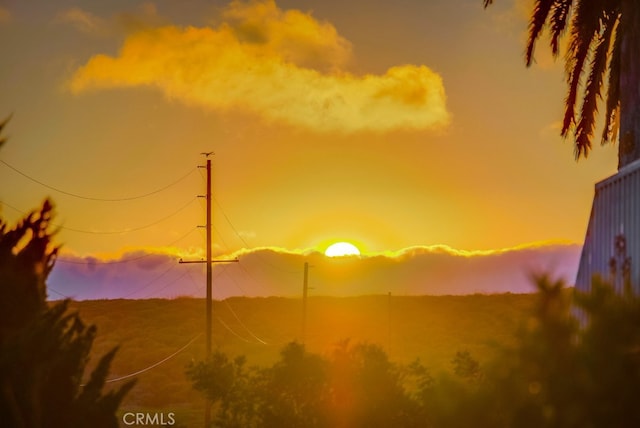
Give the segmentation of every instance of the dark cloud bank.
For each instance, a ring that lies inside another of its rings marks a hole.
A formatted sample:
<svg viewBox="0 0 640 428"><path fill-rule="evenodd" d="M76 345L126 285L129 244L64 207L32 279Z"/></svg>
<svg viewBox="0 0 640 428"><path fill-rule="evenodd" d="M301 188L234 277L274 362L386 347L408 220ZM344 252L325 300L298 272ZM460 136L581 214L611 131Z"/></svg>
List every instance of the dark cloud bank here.
<svg viewBox="0 0 640 428"><path fill-rule="evenodd" d="M531 276L537 273L547 272L557 277L563 277L571 286L576 273L580 252L579 245L546 245L487 254L463 255L442 249L417 248L409 249L391 256L328 258L318 253L297 254L269 249L262 249L238 253L239 263L217 264L214 268L214 298L221 299L231 296L300 296L302 291L304 263L309 262L309 285L311 295L347 296L391 293L395 295L457 295L479 293L528 293L533 291ZM139 252L127 254L115 263L107 263L95 258L62 257L57 263L49 279L49 297L54 300L66 296L77 299L150 298L172 298L182 296L202 297L205 293L204 264L179 264L177 259L170 256Z"/></svg>

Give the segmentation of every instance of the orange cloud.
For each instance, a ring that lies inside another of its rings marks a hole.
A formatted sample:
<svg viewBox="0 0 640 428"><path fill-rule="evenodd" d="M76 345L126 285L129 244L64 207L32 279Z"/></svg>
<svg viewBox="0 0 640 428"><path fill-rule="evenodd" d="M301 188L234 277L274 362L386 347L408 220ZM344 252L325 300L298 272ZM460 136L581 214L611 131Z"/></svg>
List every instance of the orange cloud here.
<svg viewBox="0 0 640 428"><path fill-rule="evenodd" d="M325 69L338 68L346 63L351 55L351 45L349 41L340 36L335 28L329 23L317 21L310 15L297 10L284 11L279 9L273 1L252 1L248 3L233 0L223 13L223 22L222 29L230 31L238 41L252 45L256 45L274 55L299 66L317 69Z"/></svg>
<svg viewBox="0 0 640 428"><path fill-rule="evenodd" d="M234 0L223 13L224 22L215 28L163 26L139 31L127 37L117 56L96 55L74 73L69 83L70 90L76 94L93 89L146 86L158 88L169 98L191 105L222 111L237 110L251 111L268 120L283 122L322 132L388 131L395 129L431 129L446 126L449 121L444 88L441 77L424 65L402 65L390 68L385 74L357 76L341 70L350 55L350 44L338 34L334 27L299 11L281 11L272 0L243 3Z"/></svg>
<svg viewBox="0 0 640 428"><path fill-rule="evenodd" d="M424 246L415 246L406 248L396 251L388 251L371 254L373 256L383 256L389 258L402 258L411 257L422 254L443 254L462 257L490 256L519 251L538 250L546 248L569 246L577 245L575 243L563 240L555 240L553 241L543 241L527 243L511 247L486 250L474 250L456 249L444 244L439 244Z"/></svg>

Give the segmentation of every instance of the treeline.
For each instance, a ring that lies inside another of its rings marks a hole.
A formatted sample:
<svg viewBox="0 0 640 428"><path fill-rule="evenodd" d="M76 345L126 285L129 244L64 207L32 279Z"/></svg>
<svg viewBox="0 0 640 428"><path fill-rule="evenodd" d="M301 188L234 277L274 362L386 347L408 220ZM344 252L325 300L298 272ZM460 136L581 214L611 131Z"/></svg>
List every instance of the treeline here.
<svg viewBox="0 0 640 428"><path fill-rule="evenodd" d="M327 355L341 340L350 339L352 344L362 342L382 345L391 360L407 363L418 357L427 364L432 373L449 370L451 357L459 349L469 350L479 361L485 361L495 353L495 344L512 344L515 339L514 332L518 323L531 309L535 295L501 294L497 295L441 296L392 296L389 313L388 296L330 297L310 296L308 304L306 351ZM110 379L133 373L168 357L204 330L204 299L181 298L172 300L115 300L70 302L70 308L79 312L85 323L97 325L97 334L87 368L92 368L97 359L117 345L119 350L111 365ZM301 299L283 298L255 298L243 297L214 302L214 318L213 331L214 347L230 356L246 355L250 365L270 366L279 360L282 347L300 336ZM185 366L194 359L199 360L205 356L205 336L200 336L193 344L166 363L137 377L137 384L124 399L123 406L127 410L140 408L202 411L201 399L184 375ZM248 331L269 344L259 343Z"/></svg>
<svg viewBox="0 0 640 428"><path fill-rule="evenodd" d="M232 358L221 352L215 352L209 360L190 364L186 372L194 387L210 399L214 407L217 427L431 427L437 428L500 427L538 428L640 427L640 406L636 405L640 392L640 299L631 295L616 295L608 284L595 279L590 294L568 293L562 282L540 277L536 282L538 290L536 303L530 316L519 329L515 343L498 351L496 356L481 364L468 352L461 351L452 356L452 372L435 377L419 359L407 364L392 363L382 348L376 345L342 342L330 353L322 355L309 352L299 343L288 344L282 349L279 361L268 367L249 366L244 356ZM590 321L581 327L574 315L579 310Z"/></svg>

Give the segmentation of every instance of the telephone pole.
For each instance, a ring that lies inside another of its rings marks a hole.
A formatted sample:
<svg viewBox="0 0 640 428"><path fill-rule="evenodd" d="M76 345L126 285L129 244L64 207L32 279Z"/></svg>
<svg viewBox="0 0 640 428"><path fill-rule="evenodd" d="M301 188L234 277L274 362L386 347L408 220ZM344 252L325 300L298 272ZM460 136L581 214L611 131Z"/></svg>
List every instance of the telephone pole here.
<svg viewBox="0 0 640 428"><path fill-rule="evenodd" d="M212 267L213 263L223 263L238 262L238 259L228 260L212 260L212 198L211 161L209 157L213 152L202 153L207 159L206 164L207 178L206 201L206 260L192 261L184 261L180 258L179 263L183 264L190 263L206 263L206 324L205 328L206 334L206 360L210 358L212 351ZM210 428L211 415L210 411L211 403L207 400L205 411L205 428Z"/></svg>
<svg viewBox="0 0 640 428"><path fill-rule="evenodd" d="M387 340L388 344L387 345L388 347L387 352L390 358L391 356L391 292L388 292L387 307L387 325L388 323L387 330Z"/></svg>
<svg viewBox="0 0 640 428"><path fill-rule="evenodd" d="M310 266L308 262L305 262L304 266L303 289L303 302L302 325L302 339L301 337L302 344L306 344L306 338L307 316L307 306L308 290L313 288L308 287L308 276L309 268L314 266Z"/></svg>

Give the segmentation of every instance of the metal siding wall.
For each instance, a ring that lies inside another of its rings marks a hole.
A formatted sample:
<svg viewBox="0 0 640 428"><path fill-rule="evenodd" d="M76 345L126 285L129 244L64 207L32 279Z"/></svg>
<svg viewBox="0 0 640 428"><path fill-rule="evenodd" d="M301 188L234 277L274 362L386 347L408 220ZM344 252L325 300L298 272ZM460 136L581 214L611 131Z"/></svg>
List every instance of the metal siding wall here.
<svg viewBox="0 0 640 428"><path fill-rule="evenodd" d="M606 279L610 277L609 261L615 256L615 237L622 233L626 239L627 249L627 256L631 258L631 277L635 292L640 294L640 160L624 168L616 174L596 184L593 205L576 279L576 288L583 291L590 290L591 279L594 274L599 274ZM622 292L622 286L620 281L615 287L618 292Z"/></svg>

